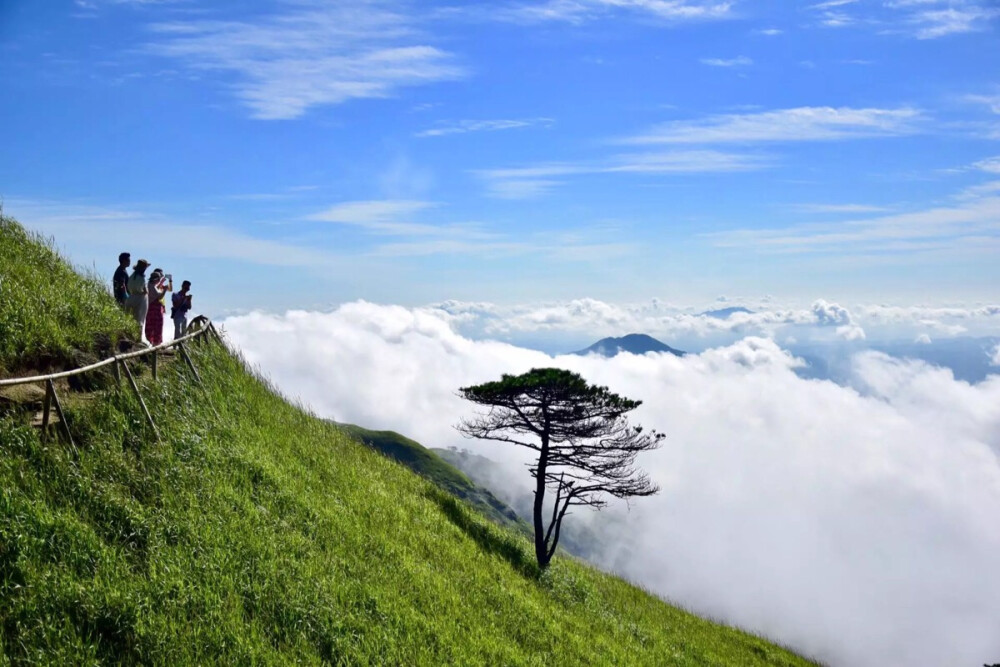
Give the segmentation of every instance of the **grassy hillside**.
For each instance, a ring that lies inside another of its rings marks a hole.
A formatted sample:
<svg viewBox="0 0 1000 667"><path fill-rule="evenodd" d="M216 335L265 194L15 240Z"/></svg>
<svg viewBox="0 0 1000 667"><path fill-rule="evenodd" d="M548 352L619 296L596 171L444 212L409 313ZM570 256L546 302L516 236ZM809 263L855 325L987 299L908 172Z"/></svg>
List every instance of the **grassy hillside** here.
<svg viewBox="0 0 1000 667"><path fill-rule="evenodd" d="M514 510L497 498L487 489L475 483L460 470L437 454L434 450L426 448L419 443L393 431L376 431L349 424L339 424L349 435L398 462L435 484L439 488L463 500L495 523L523 531L529 528Z"/></svg>
<svg viewBox="0 0 1000 667"><path fill-rule="evenodd" d="M568 559L557 559L546 574L536 572L528 543L519 536L493 525L426 480L350 438L344 431L286 402L225 349L215 344L192 347L205 384L196 386L181 363L162 364L157 384L145 373L139 380L163 438L158 443L151 434L131 393L109 390L71 403L68 416L79 451L60 443L42 444L22 413L0 416L0 664L198 664L491 665L803 665L807 662L761 639L696 618L626 583ZM70 325L50 314L37 327L72 346L95 334L117 335L120 318L106 316L107 329L61 330ZM29 347L11 343L13 367L26 363ZM0 321L17 321L7 301L1 301ZM52 258L38 248L12 256ZM12 268L4 261L0 274L5 282ZM17 275L30 275L29 267L14 267Z"/></svg>
<svg viewBox="0 0 1000 667"><path fill-rule="evenodd" d="M12 219L0 215L0 378L27 369L58 369L74 367L80 358L95 353L107 354L118 340L128 337L138 339L138 328L107 295L107 288L98 277L78 273L61 258L44 239L27 232ZM118 254L112 253L112 263Z"/></svg>

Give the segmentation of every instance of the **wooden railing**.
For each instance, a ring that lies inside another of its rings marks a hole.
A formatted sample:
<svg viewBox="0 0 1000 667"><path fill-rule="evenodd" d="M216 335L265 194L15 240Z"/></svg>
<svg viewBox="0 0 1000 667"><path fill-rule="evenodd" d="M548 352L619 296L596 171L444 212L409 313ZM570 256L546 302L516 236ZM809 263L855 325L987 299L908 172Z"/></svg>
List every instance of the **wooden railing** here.
<svg viewBox="0 0 1000 667"><path fill-rule="evenodd" d="M184 346L185 342L209 336L213 337L222 345L222 338L209 319L199 316L193 320L186 335L163 344L113 356L90 365L60 372L43 375L15 378L0 379L0 387L37 383L45 382L46 390L43 406L41 430L42 440L46 438L50 419L51 409L54 407L69 443L75 453L76 449L62 406L55 388L54 381L94 371L112 365L116 382L121 386L122 370L137 398L157 440L160 440L159 432L142 396L127 361L131 359L152 355L152 377L155 383L158 376L158 361L159 353L167 349L176 348L193 374L196 382L201 383L201 378L190 356Z"/></svg>

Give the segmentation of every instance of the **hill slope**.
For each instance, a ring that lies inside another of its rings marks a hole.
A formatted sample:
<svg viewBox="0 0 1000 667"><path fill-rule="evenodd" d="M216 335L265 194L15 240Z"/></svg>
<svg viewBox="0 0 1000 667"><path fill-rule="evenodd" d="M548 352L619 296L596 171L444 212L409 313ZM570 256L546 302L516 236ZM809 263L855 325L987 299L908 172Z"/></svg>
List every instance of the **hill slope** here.
<svg viewBox="0 0 1000 667"><path fill-rule="evenodd" d="M528 528L514 510L494 496L491 491L475 483L458 468L434 451L413 440L393 431L376 431L350 424L339 424L349 435L398 462L430 481L440 488L463 500L495 523L519 529Z"/></svg>
<svg viewBox="0 0 1000 667"><path fill-rule="evenodd" d="M579 355L597 354L601 356L612 357L620 353L625 352L639 355L651 352L664 352L683 357L684 352L676 349L650 336L643 334L628 334L622 337L610 337L602 339L587 348L573 353Z"/></svg>
<svg viewBox="0 0 1000 667"><path fill-rule="evenodd" d="M401 665L478 664L529 665L633 664L666 665L804 665L806 661L759 638L697 618L611 576L562 557L542 576L534 570L529 544L520 536L496 527L429 482L348 437L342 430L288 403L227 350L215 344L191 347L205 384L194 384L182 363L163 363L157 384L144 373L139 381L163 437L157 442L148 431L135 398L113 389L89 395L91 400L66 400L78 453L61 443L42 444L23 413L0 416L0 664L196 663ZM6 285L10 267L3 263L0 275ZM44 327L69 326L50 318Z"/></svg>

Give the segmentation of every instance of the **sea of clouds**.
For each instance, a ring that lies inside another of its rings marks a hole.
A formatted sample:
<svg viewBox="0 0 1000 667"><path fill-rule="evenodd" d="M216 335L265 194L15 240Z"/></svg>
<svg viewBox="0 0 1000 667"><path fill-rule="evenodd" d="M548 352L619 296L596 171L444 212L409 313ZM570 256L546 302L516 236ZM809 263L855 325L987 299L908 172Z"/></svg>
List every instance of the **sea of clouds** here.
<svg viewBox="0 0 1000 667"><path fill-rule="evenodd" d="M979 665L1000 660L1000 374L972 384L956 380L949 370L862 349L852 356L849 383L803 378L795 370L802 363L768 336L752 335L689 356L623 354L613 358L556 356L502 342L462 334L471 306L409 308L354 302L328 312L251 313L222 323L230 339L287 395L301 400L319 415L372 428L396 430L431 447L463 446L507 466L510 486L527 486L524 454L512 447L464 440L452 426L474 408L456 395L457 388L542 366L563 366L644 404L634 414L634 421L667 433L666 445L639 460L663 490L656 496L609 508L597 521L582 513L567 521L592 521L600 541L596 562L694 611L756 632L833 665ZM824 302L789 316L845 337L856 336L860 318ZM927 313L877 308L865 317L927 318ZM494 317L494 327L528 326ZM939 319L966 315L940 312Z"/></svg>

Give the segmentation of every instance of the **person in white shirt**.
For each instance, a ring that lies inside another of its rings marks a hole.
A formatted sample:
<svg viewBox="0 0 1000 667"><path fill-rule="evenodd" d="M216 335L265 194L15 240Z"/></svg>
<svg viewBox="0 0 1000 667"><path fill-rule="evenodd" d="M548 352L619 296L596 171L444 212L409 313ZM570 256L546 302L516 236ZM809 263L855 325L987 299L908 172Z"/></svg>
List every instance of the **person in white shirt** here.
<svg viewBox="0 0 1000 667"><path fill-rule="evenodd" d="M135 267L127 282L128 297L125 303L126 311L131 314L140 327L140 337L144 327L148 308L147 283L146 285L145 271L150 263L144 259L140 259L135 262Z"/></svg>

